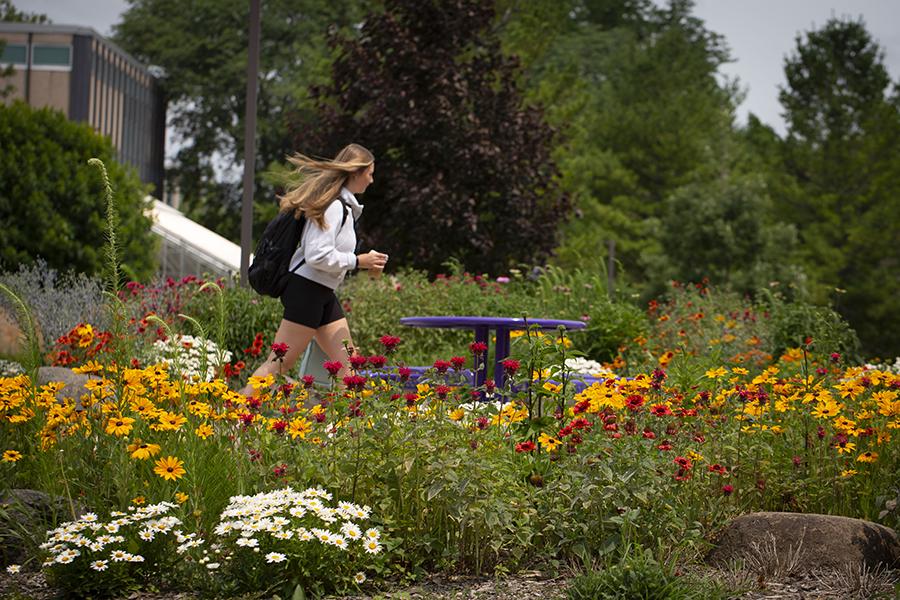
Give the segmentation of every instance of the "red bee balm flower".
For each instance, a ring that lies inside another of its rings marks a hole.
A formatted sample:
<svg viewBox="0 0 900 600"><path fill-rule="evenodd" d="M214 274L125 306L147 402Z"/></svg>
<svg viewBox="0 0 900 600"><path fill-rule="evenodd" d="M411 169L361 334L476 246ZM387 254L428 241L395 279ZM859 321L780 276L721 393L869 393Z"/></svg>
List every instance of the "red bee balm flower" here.
<svg viewBox="0 0 900 600"><path fill-rule="evenodd" d="M343 368L343 364L339 361L327 361L323 363L323 367L327 370L332 377L335 377L339 371Z"/></svg>
<svg viewBox="0 0 900 600"><path fill-rule="evenodd" d="M353 369L358 370L364 366L368 361L367 357L359 355L354 355L349 357L349 361Z"/></svg>
<svg viewBox="0 0 900 600"><path fill-rule="evenodd" d="M343 378L344 385L351 390L361 391L365 385L367 378L363 376L357 375L351 375Z"/></svg>
<svg viewBox="0 0 900 600"><path fill-rule="evenodd" d="M505 371L510 375L514 374L518 370L520 366L520 362L516 360L512 359L504 359L501 363Z"/></svg>
<svg viewBox="0 0 900 600"><path fill-rule="evenodd" d="M274 343L270 346L277 360L282 360L286 354L289 348L288 344L284 343Z"/></svg>
<svg viewBox="0 0 900 600"><path fill-rule="evenodd" d="M401 343L401 339L399 337L387 335L383 335L379 340L382 345L385 349L385 351L389 353L396 349L397 346Z"/></svg>
<svg viewBox="0 0 900 600"><path fill-rule="evenodd" d="M384 367L387 361L386 357L382 355L374 355L367 358L370 365L375 368L380 368Z"/></svg>
<svg viewBox="0 0 900 600"><path fill-rule="evenodd" d="M483 354L487 352L488 348L487 344L483 342L474 342L469 345L470 351L474 354L478 355Z"/></svg>
<svg viewBox="0 0 900 600"><path fill-rule="evenodd" d="M443 374L447 372L451 365L450 361L440 360L440 359L435 361L433 366L438 373Z"/></svg>
<svg viewBox="0 0 900 600"><path fill-rule="evenodd" d="M450 362L452 364L453 368L459 370L464 366L466 362L466 358L457 356L453 356L455 357L451 357Z"/></svg>
<svg viewBox="0 0 900 600"><path fill-rule="evenodd" d="M726 485L722 486L722 492L724 496L730 496L732 493L734 488L730 485Z"/></svg>

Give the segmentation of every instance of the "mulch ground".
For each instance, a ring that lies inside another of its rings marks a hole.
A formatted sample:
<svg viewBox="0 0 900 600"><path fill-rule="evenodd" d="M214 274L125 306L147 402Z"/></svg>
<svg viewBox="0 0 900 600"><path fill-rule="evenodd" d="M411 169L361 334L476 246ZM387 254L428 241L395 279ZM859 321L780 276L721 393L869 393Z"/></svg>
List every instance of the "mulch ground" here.
<svg viewBox="0 0 900 600"><path fill-rule="evenodd" d="M850 577L844 573L830 572L801 574L779 581L755 581L752 574L703 569L703 576L715 578L735 591L734 600L848 600L876 598L891 599L900 598L900 572L894 571L862 579ZM328 600L561 600L565 598L569 578L543 579L539 573L525 573L501 579L458 576L432 576L412 586L351 596L333 597ZM14 576L0 575L0 600L56 600L61 594L48 585L42 574L31 572ZM118 600L195 600L198 596L183 592L154 593L134 592Z"/></svg>

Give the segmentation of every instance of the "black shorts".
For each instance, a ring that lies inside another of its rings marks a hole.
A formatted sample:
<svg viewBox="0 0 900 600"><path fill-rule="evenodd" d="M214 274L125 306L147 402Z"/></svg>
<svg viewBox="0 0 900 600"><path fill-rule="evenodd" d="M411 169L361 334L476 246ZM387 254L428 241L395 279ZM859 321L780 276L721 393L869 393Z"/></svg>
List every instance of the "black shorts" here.
<svg viewBox="0 0 900 600"><path fill-rule="evenodd" d="M297 275L293 275L280 299L284 309L283 319L315 329L321 326L344 318L344 313L334 291L326 286Z"/></svg>

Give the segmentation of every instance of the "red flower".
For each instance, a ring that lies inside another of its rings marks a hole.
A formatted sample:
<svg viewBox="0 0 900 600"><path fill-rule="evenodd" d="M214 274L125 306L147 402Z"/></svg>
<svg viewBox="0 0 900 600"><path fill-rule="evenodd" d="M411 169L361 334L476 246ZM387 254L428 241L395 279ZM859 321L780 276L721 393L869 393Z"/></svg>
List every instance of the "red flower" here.
<svg viewBox="0 0 900 600"><path fill-rule="evenodd" d="M282 434L287 427L288 423L283 420L276 420L272 425L273 430L278 434Z"/></svg>
<svg viewBox="0 0 900 600"><path fill-rule="evenodd" d="M686 469L679 469L674 475L674 479L677 481L687 481L691 479L692 475L690 471Z"/></svg>
<svg viewBox="0 0 900 600"><path fill-rule="evenodd" d="M324 361L323 366L329 373L333 377L335 377L339 371L343 368L343 364L339 361Z"/></svg>
<svg viewBox="0 0 900 600"><path fill-rule="evenodd" d="M691 460L685 457L676 456L673 462L678 465L679 465L680 469L687 470L692 469L693 465Z"/></svg>
<svg viewBox="0 0 900 600"><path fill-rule="evenodd" d="M478 355L483 354L487 352L488 348L487 344L483 342L472 342L469 346L470 351L474 354Z"/></svg>
<svg viewBox="0 0 900 600"><path fill-rule="evenodd" d="M668 451L672 450L672 444L667 440L665 440L657 446L658 449L662 451Z"/></svg>
<svg viewBox="0 0 900 600"><path fill-rule="evenodd" d="M381 355L373 355L368 358L368 362L375 368L381 368L385 366L387 360L385 356Z"/></svg>
<svg viewBox="0 0 900 600"><path fill-rule="evenodd" d="M573 414L580 414L586 412L590 407L590 401L585 400L575 404L573 408Z"/></svg>
<svg viewBox="0 0 900 600"><path fill-rule="evenodd" d="M458 356L450 357L450 362L454 369L459 370L464 366L466 362L466 358Z"/></svg>
<svg viewBox="0 0 900 600"><path fill-rule="evenodd" d="M384 335L379 340L382 345L387 353L392 353L401 342L401 338L394 336Z"/></svg>
<svg viewBox="0 0 900 600"><path fill-rule="evenodd" d="M403 381L407 381L410 377L412 372L410 368L404 366L398 367L398 374L402 382Z"/></svg>
<svg viewBox="0 0 900 600"><path fill-rule="evenodd" d="M512 359L504 359L501 363L505 371L510 375L514 374L518 370L520 366L520 362L516 360Z"/></svg>
<svg viewBox="0 0 900 600"><path fill-rule="evenodd" d="M536 447L535 443L531 440L526 441L518 443L515 447L515 451L519 453L532 452Z"/></svg>
<svg viewBox="0 0 900 600"><path fill-rule="evenodd" d="M577 417L571 421L569 425L572 429L576 430L585 429L590 429L592 425L590 421L583 417Z"/></svg>
<svg viewBox="0 0 900 600"><path fill-rule="evenodd" d="M633 412L637 412L644 403L645 399L639 395L631 395L626 398L625 403L627 408Z"/></svg>
<svg viewBox="0 0 900 600"><path fill-rule="evenodd" d="M403 395L404 399L406 400L407 406L412 406L416 403L419 398L418 393L410 392Z"/></svg>
<svg viewBox="0 0 900 600"><path fill-rule="evenodd" d="M445 374L452 364L448 361L438 359L434 362L433 366L437 372L441 374Z"/></svg>
<svg viewBox="0 0 900 600"><path fill-rule="evenodd" d="M734 489L732 485L727 485L727 484L722 486L722 492L724 496L729 496L732 494L733 490Z"/></svg>
<svg viewBox="0 0 900 600"><path fill-rule="evenodd" d="M476 426L479 430L483 430L487 428L489 424L488 418L484 417L478 417L475 421Z"/></svg>
<svg viewBox="0 0 900 600"><path fill-rule="evenodd" d="M650 429L649 428L645 428L642 433L642 437L646 439L655 439L656 437L655 433Z"/></svg>
<svg viewBox="0 0 900 600"><path fill-rule="evenodd" d="M650 413L658 417L665 416L669 416L673 414L671 410L668 405L662 404L656 404L650 407Z"/></svg>
<svg viewBox="0 0 900 600"><path fill-rule="evenodd" d="M362 368L369 360L364 356L358 355L354 355L349 357L349 361L351 365L354 370L358 370Z"/></svg>
<svg viewBox="0 0 900 600"><path fill-rule="evenodd" d="M305 375L301 378L305 388L312 388L315 382L315 377L311 375Z"/></svg>
<svg viewBox="0 0 900 600"><path fill-rule="evenodd" d="M284 343L274 343L270 346L277 360L282 360L286 354L289 348L288 344Z"/></svg>
<svg viewBox="0 0 900 600"><path fill-rule="evenodd" d="M363 376L359 375L350 375L343 378L344 385L350 390L361 391L365 385L367 378Z"/></svg>
<svg viewBox="0 0 900 600"><path fill-rule="evenodd" d="M439 399L445 399L451 390L449 386L444 385L440 385L435 388L435 392Z"/></svg>
<svg viewBox="0 0 900 600"><path fill-rule="evenodd" d="M727 468L720 464L716 463L708 466L708 470L713 473L720 475L727 475L728 472Z"/></svg>
<svg viewBox="0 0 900 600"><path fill-rule="evenodd" d="M277 477L281 477L286 474L287 466L284 462L283 464L278 465L273 468L273 474Z"/></svg>

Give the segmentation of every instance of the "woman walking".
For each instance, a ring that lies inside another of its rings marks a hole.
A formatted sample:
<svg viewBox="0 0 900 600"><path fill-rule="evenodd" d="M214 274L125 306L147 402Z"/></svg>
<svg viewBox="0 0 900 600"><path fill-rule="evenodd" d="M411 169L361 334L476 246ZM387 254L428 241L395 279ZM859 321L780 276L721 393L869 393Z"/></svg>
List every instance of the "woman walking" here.
<svg viewBox="0 0 900 600"><path fill-rule="evenodd" d="M281 298L284 314L273 343L278 352L271 352L268 358L252 375L257 377L290 372L313 338L332 361L339 361L345 366L339 377L349 374L347 355L343 341L352 342L349 326L335 292L347 272L357 269L369 269L379 274L388 260L388 255L373 250L363 254L354 254L357 242L354 224L364 209L354 194L362 194L373 181L375 159L369 150L357 144L350 144L341 150L333 160L317 160L298 154L288 159L296 168L300 183L280 198L280 211L293 211L296 219L305 214L306 220L300 245L294 253L289 268L293 274ZM252 387L248 385L241 392L247 395L252 394Z"/></svg>

